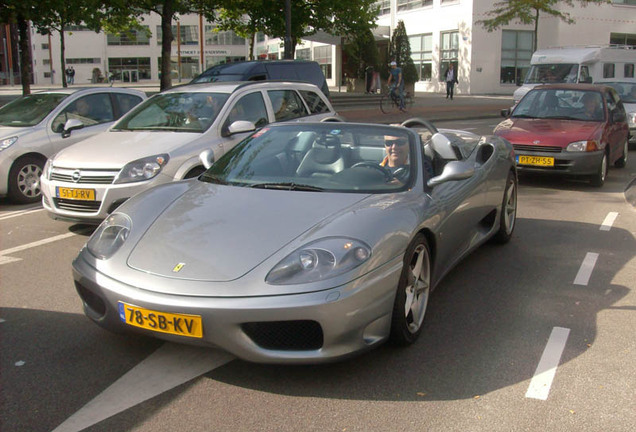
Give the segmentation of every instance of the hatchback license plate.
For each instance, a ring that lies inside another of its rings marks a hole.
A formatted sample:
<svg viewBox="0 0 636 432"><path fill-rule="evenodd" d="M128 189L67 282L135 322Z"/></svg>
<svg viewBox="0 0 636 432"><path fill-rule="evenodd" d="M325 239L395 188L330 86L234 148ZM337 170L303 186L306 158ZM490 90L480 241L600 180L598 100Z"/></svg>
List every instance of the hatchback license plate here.
<svg viewBox="0 0 636 432"><path fill-rule="evenodd" d="M544 166L550 166L550 167L554 166L554 158L550 157L541 157L535 156L517 155L517 163L521 165Z"/></svg>
<svg viewBox="0 0 636 432"><path fill-rule="evenodd" d="M94 189L81 189L60 187L56 187L56 195L58 198L74 200L95 201L96 194Z"/></svg>
<svg viewBox="0 0 636 432"><path fill-rule="evenodd" d="M177 314L168 313L150 310L132 305L123 302L119 302L119 313L121 321L127 324L152 331L188 337L203 338L202 323L201 317L197 315Z"/></svg>

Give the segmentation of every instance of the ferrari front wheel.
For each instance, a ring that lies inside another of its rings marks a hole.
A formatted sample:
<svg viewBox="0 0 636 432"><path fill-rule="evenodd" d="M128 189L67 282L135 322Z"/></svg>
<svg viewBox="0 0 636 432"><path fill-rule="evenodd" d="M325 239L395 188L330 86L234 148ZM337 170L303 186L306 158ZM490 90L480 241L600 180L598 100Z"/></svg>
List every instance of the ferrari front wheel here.
<svg viewBox="0 0 636 432"><path fill-rule="evenodd" d="M426 238L423 234L418 234L406 250L403 267L393 307L390 339L394 343L401 345L408 345L414 343L421 332L431 289L431 259L429 247Z"/></svg>

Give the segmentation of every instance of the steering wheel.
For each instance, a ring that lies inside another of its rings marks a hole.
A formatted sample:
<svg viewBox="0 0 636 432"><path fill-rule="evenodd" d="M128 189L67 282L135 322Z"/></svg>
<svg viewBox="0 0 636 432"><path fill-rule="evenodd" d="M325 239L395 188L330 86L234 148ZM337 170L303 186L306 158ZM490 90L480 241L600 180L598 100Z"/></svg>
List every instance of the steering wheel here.
<svg viewBox="0 0 636 432"><path fill-rule="evenodd" d="M393 174L386 168L373 162L363 161L355 164L351 166L351 168L362 167L366 167L374 169L382 173L387 183L393 179Z"/></svg>

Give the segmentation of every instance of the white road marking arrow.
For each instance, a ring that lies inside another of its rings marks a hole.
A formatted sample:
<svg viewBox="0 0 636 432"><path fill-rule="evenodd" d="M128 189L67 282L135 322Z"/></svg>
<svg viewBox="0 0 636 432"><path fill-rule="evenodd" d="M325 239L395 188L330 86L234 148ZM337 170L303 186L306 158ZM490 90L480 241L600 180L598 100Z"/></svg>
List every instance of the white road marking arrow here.
<svg viewBox="0 0 636 432"><path fill-rule="evenodd" d="M147 358L136 366L60 425L52 432L76 432L84 429L173 388L189 381L225 364L234 359L233 355L217 350L166 343Z"/></svg>

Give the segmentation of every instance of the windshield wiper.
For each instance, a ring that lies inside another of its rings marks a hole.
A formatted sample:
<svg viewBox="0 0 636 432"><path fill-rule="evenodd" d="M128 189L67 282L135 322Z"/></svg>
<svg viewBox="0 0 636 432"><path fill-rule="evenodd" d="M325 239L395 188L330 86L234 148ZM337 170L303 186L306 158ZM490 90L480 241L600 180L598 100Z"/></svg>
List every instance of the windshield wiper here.
<svg viewBox="0 0 636 432"><path fill-rule="evenodd" d="M222 185L227 185L229 184L226 180L215 175L209 174L204 173L200 178L200 180Z"/></svg>
<svg viewBox="0 0 636 432"><path fill-rule="evenodd" d="M534 119L538 118L535 116L524 114L519 114L517 115L513 115L510 117L515 118L522 118Z"/></svg>
<svg viewBox="0 0 636 432"><path fill-rule="evenodd" d="M291 190L306 191L311 191L320 192L325 190L319 187L309 185L299 184L292 182L282 182L278 183L259 183L249 186L253 188L274 189Z"/></svg>

